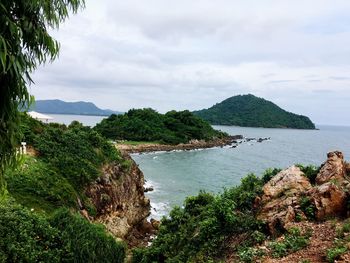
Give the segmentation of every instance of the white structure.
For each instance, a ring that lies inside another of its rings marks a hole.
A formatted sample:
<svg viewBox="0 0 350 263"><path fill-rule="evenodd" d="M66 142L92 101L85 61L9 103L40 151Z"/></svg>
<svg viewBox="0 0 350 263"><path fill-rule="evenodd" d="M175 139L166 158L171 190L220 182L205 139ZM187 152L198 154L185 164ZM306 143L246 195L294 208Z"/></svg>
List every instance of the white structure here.
<svg viewBox="0 0 350 263"><path fill-rule="evenodd" d="M34 111L29 111L31 112L26 113L33 118L41 121L46 123L50 122L48 121L53 119L53 118L47 115L39 113Z"/></svg>
<svg viewBox="0 0 350 263"><path fill-rule="evenodd" d="M23 154L27 154L26 146L26 142L21 142L21 153Z"/></svg>

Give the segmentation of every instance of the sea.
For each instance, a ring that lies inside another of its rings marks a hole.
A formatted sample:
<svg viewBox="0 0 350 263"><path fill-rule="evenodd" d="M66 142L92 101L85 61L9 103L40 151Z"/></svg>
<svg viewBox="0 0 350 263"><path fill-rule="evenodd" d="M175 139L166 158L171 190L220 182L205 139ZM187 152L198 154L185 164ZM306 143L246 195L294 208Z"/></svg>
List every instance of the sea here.
<svg viewBox="0 0 350 263"><path fill-rule="evenodd" d="M228 147L186 151L158 152L143 154L133 154L132 157L143 172L146 180L146 186L152 186L154 190L145 194L150 198L152 207L151 217L158 219L167 215L174 206L181 206L187 196L196 195L201 190L214 193L220 193L226 188L232 187L240 183L241 178L250 173L260 176L267 168L286 168L294 164L315 165L319 166L326 160L327 152L336 150L343 151L346 160L350 160L350 127L318 125L316 130L277 129L259 128L250 128L230 126L212 126L215 128L226 132L232 135L242 135L247 138L271 138L260 143L254 140L239 144L237 148ZM105 117L72 115L49 115L54 117L54 121L68 124L73 120L77 120L88 126L93 126Z"/></svg>

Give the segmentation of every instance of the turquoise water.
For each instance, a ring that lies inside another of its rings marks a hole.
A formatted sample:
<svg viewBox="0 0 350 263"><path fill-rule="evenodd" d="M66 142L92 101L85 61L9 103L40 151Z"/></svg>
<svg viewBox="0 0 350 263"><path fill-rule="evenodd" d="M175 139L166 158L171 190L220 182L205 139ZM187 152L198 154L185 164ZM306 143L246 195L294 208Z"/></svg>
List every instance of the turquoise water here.
<svg viewBox="0 0 350 263"><path fill-rule="evenodd" d="M261 174L268 168L272 167L285 168L296 163L320 165L326 158L326 153L333 150L341 150L350 161L350 127L319 126L320 130L267 129L263 128L247 128L228 126L216 126L214 127L232 134L241 134L246 137L271 137L271 140L260 143L254 142L243 143L236 148L218 148L194 151L141 154L132 156L144 173L148 185L152 185L155 190L147 194L151 200L153 217L157 218L167 214L174 205L181 205L187 196L197 194L200 189L216 193L222 191L224 187L230 187L239 183L241 178L249 173Z"/></svg>

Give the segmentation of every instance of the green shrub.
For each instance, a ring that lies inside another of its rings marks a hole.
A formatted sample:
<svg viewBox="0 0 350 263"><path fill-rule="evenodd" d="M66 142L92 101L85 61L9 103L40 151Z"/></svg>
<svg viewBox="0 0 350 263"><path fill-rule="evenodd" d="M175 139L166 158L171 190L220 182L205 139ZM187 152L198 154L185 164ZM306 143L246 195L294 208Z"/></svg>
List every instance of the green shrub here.
<svg viewBox="0 0 350 263"><path fill-rule="evenodd" d="M264 184L265 184L271 180L271 178L278 174L281 170L282 169L274 168L275 169L269 168L271 169L267 169L264 173L262 177L262 180Z"/></svg>
<svg viewBox="0 0 350 263"><path fill-rule="evenodd" d="M52 225L61 231L64 249L69 252L64 261L69 262L89 262L94 263L101 262L124 262L126 248L124 244L116 241L113 237L106 233L104 226L90 223L80 215L71 213L68 209L60 209L55 213L50 221Z"/></svg>
<svg viewBox="0 0 350 263"><path fill-rule="evenodd" d="M42 132L35 137L34 142L34 146L40 154L40 158L44 159L49 164L60 174L67 179L74 185L75 189L81 189L86 185L97 178L100 174L100 170L103 164L110 162L120 162L121 158L120 155L113 145L108 142L95 131L91 130L89 127L85 127L78 123L74 123L67 128L47 126Z"/></svg>
<svg viewBox="0 0 350 263"><path fill-rule="evenodd" d="M314 185L316 180L317 174L319 173L320 169L320 167L317 167L313 165L304 166L299 164L297 166L299 167L304 174L304 176L308 178L311 184Z"/></svg>
<svg viewBox="0 0 350 263"><path fill-rule="evenodd" d="M287 231L289 232L285 234L285 239L282 241L270 242L269 246L271 250L272 254L273 257L277 258L282 257L306 247L309 243L309 240L311 236L311 232L307 232L303 234L301 232L298 228L292 228Z"/></svg>
<svg viewBox="0 0 350 263"><path fill-rule="evenodd" d="M59 231L51 226L44 217L38 215L21 206L17 205L11 201L6 201L1 203L0 204L0 262L61 262L61 258L65 258L66 252L63 247Z"/></svg>
<svg viewBox="0 0 350 263"><path fill-rule="evenodd" d="M315 218L315 214L316 208L314 204L311 201L309 197L303 196L300 200L300 208L308 219L310 220L314 220Z"/></svg>
<svg viewBox="0 0 350 263"><path fill-rule="evenodd" d="M244 247L240 249L239 249L237 253L238 256L241 262L250 263L256 262L258 258L259 258L265 255L265 252L262 250L256 248L248 247Z"/></svg>
<svg viewBox="0 0 350 263"><path fill-rule="evenodd" d="M263 184L262 180L252 174L242 179L241 185L231 189L227 189L221 194L215 196L202 191L196 196L186 198L183 208L177 207L172 210L168 218L163 218L157 238L153 241L152 245L148 248L134 250L133 255L133 262L143 263L156 262L208 262L212 260L216 262L218 258L222 257L226 247L226 242L228 238L235 235L248 234L244 243L251 244L262 242L264 235L265 226L259 221L255 219L253 205L256 195L261 193Z"/></svg>
<svg viewBox="0 0 350 263"><path fill-rule="evenodd" d="M27 207L50 212L62 206L76 207L77 193L67 180L67 179L58 174L42 161L32 157L26 157L24 164L16 169L11 171L9 170L5 175L8 191L18 202Z"/></svg>
<svg viewBox="0 0 350 263"><path fill-rule="evenodd" d="M347 252L347 248L344 246L339 246L327 250L327 261L329 262L333 262L338 259L339 259L341 255Z"/></svg>

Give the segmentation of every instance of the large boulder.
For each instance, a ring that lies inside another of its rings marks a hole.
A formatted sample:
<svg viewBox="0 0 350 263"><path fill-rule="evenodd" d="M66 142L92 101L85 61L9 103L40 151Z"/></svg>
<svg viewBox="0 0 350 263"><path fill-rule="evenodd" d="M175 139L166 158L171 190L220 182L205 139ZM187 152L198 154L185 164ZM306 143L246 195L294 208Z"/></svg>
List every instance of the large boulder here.
<svg viewBox="0 0 350 263"><path fill-rule="evenodd" d="M255 205L256 207L260 207L257 218L266 222L271 233L274 234L278 232L278 230L283 229L289 223L295 221L295 216L297 213L301 213L299 207L299 202L300 196L309 191L312 187L308 179L304 175L300 168L295 166L294 166L282 171L272 178L263 188L263 193L262 197L257 199Z"/></svg>
<svg viewBox="0 0 350 263"><path fill-rule="evenodd" d="M319 173L316 178L316 183L317 185L321 185L328 182L332 180L340 182L343 181L346 175L346 166L343 155L342 153L338 151L333 151L335 152L329 152L327 155L328 159L327 160L323 165Z"/></svg>
<svg viewBox="0 0 350 263"><path fill-rule="evenodd" d="M311 188L311 185L308 179L304 175L300 168L296 166L292 166L287 169L280 172L272 178L269 182L264 185L263 190L262 202L266 203L272 199L275 199L283 195L287 195L291 196L292 195L299 194Z"/></svg>
<svg viewBox="0 0 350 263"><path fill-rule="evenodd" d="M313 205L314 203L315 215L316 220L324 220L331 217L338 216L342 216L346 215L347 209L346 202L347 204L347 195L346 193L340 184L336 184L331 182L327 182L319 186L317 186L310 190L307 194L310 198Z"/></svg>
<svg viewBox="0 0 350 263"><path fill-rule="evenodd" d="M270 231L273 234L284 228L291 222L295 221L296 216L306 219L306 214L310 207L316 220L324 220L330 217L337 216L345 216L347 213L347 200L349 199L350 187L348 176L350 169L349 165L344 160L343 154L338 151L328 153L328 159L323 165L316 177L316 186L312 186L308 179L298 167L293 166L279 173L270 180L263 188L263 195L257 198L254 205L258 211L257 218L267 223ZM307 200L307 207L305 207L305 200Z"/></svg>

